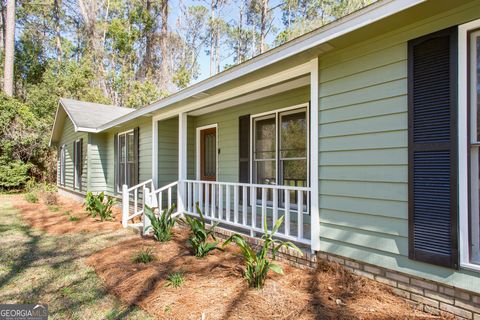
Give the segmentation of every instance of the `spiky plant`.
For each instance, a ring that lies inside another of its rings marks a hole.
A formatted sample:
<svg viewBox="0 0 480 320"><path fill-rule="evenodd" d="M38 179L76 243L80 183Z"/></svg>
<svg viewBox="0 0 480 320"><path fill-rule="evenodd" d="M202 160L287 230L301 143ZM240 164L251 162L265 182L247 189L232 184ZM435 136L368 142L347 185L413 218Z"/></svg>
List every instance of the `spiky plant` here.
<svg viewBox="0 0 480 320"><path fill-rule="evenodd" d="M144 248L139 251L140 252L135 253L133 257L132 258L132 262L137 263L141 263L146 264L151 262L155 260L155 257L151 248Z"/></svg>
<svg viewBox="0 0 480 320"><path fill-rule="evenodd" d="M300 249L292 243L288 241L283 241L273 238L283 222L284 217L282 215L276 222L271 232L268 232L266 216L264 222L264 233L262 237L263 245L257 253L244 238L240 234L235 234L226 240L223 246L225 246L232 242L236 244L240 248L245 264L244 275L250 287L260 289L264 286L267 275L270 270L283 275L283 269L278 265L271 262L268 256L269 250L274 260L277 252L283 247L289 247L294 249L301 253Z"/></svg>
<svg viewBox="0 0 480 320"><path fill-rule="evenodd" d="M166 280L167 282L165 285L165 287L172 287L177 288L181 286L184 282L185 281L184 276L185 275L181 272L173 272L168 275Z"/></svg>
<svg viewBox="0 0 480 320"><path fill-rule="evenodd" d="M85 209L94 219L98 215L102 221L107 220L111 220L113 217L113 213L112 209L115 204L115 200L113 197L106 195L103 191L95 196L92 192L88 192L84 204Z"/></svg>
<svg viewBox="0 0 480 320"><path fill-rule="evenodd" d="M191 232L190 236L188 241L191 246L194 253L197 258L202 258L206 256L210 251L215 250L223 250L217 246L218 243L214 235L214 230L218 223L214 223L208 229L206 225L205 219L197 203L196 208L199 218L194 218L189 216L185 216L184 222L189 225ZM209 238L213 238L214 242L208 242Z"/></svg>
<svg viewBox="0 0 480 320"><path fill-rule="evenodd" d="M153 231L153 235L156 240L162 242L169 241L172 236L172 230L178 218L171 217L176 205L173 205L168 209L164 209L160 215L156 215L151 207L145 205L145 214L149 219L151 223L145 230L145 233L151 229Z"/></svg>

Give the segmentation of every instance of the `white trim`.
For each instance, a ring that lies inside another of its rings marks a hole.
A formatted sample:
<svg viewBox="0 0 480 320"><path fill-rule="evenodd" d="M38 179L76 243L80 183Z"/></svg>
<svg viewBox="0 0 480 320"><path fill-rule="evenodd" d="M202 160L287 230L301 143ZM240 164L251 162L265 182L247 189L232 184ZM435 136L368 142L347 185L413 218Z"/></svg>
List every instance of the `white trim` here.
<svg viewBox="0 0 480 320"><path fill-rule="evenodd" d="M279 181L281 180L279 168L279 162L281 161L279 153L280 144L279 137L279 123L281 114L284 113L288 114L298 110L304 109L306 114L307 130L307 154L306 158L307 164L307 180L310 185L310 171L309 166L310 162L309 158L310 150L311 149L309 144L310 138L310 126L311 128L309 113L310 115L310 107L308 102L296 105L255 114L250 116L250 180L253 184L254 170L254 162L263 160L255 160L254 157L253 147L255 142L254 131L253 127L255 121L264 119L273 118L275 119L275 159L275 167L276 173L275 178L275 182L278 186ZM272 161L272 159L263 159L266 161Z"/></svg>
<svg viewBox="0 0 480 320"><path fill-rule="evenodd" d="M187 172L188 168L187 164L188 160L187 154L188 124L188 115L185 113L180 113L178 117L178 128L179 132L178 139L178 157L179 161L178 172L178 180L183 181L187 179ZM185 210L185 202L183 197L186 193L184 189L184 183L179 183L177 187L177 212L183 214Z"/></svg>
<svg viewBox="0 0 480 320"><path fill-rule="evenodd" d="M316 30L283 45L266 52L250 60L191 86L157 102L114 120L97 128L97 132L104 130L146 114L159 110L172 104L203 93L208 90L284 60L297 54L308 50L317 47L316 55L331 49L327 42L368 25L388 17L422 3L427 0L383 0L375 3L351 14L326 25Z"/></svg>
<svg viewBox="0 0 480 320"><path fill-rule="evenodd" d="M125 131L117 133L117 143L118 157L113 161L118 161L119 158L121 158L120 137L120 136L124 135L125 137L125 147L128 148L127 134L134 132L134 129L130 129ZM126 180L127 176L128 160L127 162L128 154L128 150L126 150L125 169L124 176L125 180ZM122 185L118 180L117 184L116 189L117 187L117 192L120 193L122 192ZM117 170L120 170L120 163L121 162L117 163ZM122 181L124 182L122 183L126 183L126 181ZM116 176L117 172L115 172ZM120 177L120 175L117 176Z"/></svg>
<svg viewBox="0 0 480 320"><path fill-rule="evenodd" d="M216 182L218 179L218 127L218 123L213 123L215 124L211 124L199 127L196 128L196 167L195 172L196 180L201 180L200 177L201 173L200 170L200 138L200 131L207 129L215 128L216 130Z"/></svg>
<svg viewBox="0 0 480 320"><path fill-rule="evenodd" d="M154 188L158 187L158 151L159 147L158 142L158 122L160 122L152 117L152 177Z"/></svg>
<svg viewBox="0 0 480 320"><path fill-rule="evenodd" d="M458 173L459 179L459 230L459 244L460 266L469 269L480 270L480 267L470 263L469 244L469 213L468 209L469 193L468 146L468 121L468 101L469 97L468 90L468 79L469 75L468 64L468 31L480 28L480 19L458 26L458 55L459 59L458 64L458 141L459 163Z"/></svg>
<svg viewBox="0 0 480 320"><path fill-rule="evenodd" d="M311 190L310 194L311 232L311 251L320 251L320 223L319 200L319 149L319 83L318 58L311 60L311 64L310 99L310 134L309 138L310 150L310 165L309 186Z"/></svg>

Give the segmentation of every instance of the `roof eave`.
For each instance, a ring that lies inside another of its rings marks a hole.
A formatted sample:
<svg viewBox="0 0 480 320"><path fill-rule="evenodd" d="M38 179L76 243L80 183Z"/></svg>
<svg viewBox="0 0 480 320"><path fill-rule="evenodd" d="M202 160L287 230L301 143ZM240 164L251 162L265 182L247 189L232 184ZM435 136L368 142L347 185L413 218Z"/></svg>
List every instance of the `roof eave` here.
<svg viewBox="0 0 480 320"><path fill-rule="evenodd" d="M252 59L247 63L236 66L224 73L219 74L202 81L157 102L111 121L97 128L97 132L103 131L146 114L153 112L185 99L253 72L283 60L301 52L311 49L350 32L422 3L427 0L384 0L371 5L357 12L331 23L323 28L322 32L309 34L296 41L294 40L287 46L281 46L257 57Z"/></svg>

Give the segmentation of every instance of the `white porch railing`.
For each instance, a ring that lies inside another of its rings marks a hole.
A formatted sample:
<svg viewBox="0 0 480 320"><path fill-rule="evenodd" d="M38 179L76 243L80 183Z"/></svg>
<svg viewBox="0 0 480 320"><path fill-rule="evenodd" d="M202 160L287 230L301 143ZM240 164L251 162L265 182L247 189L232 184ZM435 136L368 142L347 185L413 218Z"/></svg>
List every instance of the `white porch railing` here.
<svg viewBox="0 0 480 320"><path fill-rule="evenodd" d="M249 232L252 237L257 233L264 233L265 217L269 231L281 216L284 216L284 222L276 235L277 237L305 244L310 244L310 212L309 208L310 188L302 187L271 185L263 185L243 183L215 182L209 181L183 180L183 187L184 192L183 199L185 213L197 216L196 203L205 217L209 220L219 222L234 229L240 229Z"/></svg>
<svg viewBox="0 0 480 320"><path fill-rule="evenodd" d="M181 206L177 205L177 208L183 208L183 212L177 211L174 215L185 213L194 216L198 216L196 206L198 206L207 220L218 222L225 227L229 227L235 231L244 230L252 236L263 233L265 220L269 231L280 217L284 216L284 222L276 235L277 237L307 245L311 245L310 197L311 190L307 187L286 186L190 180L176 181L151 192L148 187L153 187L153 182L149 180L130 188L124 185L122 223L124 227L129 226L129 221L138 216L142 216L142 222L144 229L150 223L144 215L144 208L146 204L161 211L181 201ZM181 190L181 194L177 191Z"/></svg>
<svg viewBox="0 0 480 320"><path fill-rule="evenodd" d="M153 189L153 181L154 180L150 179L137 185L130 187L130 188L126 185L122 185L122 225L125 229L128 225L130 220L134 219L135 217L142 216L144 212L145 204L146 197L145 196L147 190L148 190L147 186L150 186L150 190ZM132 210L129 209L132 208Z"/></svg>

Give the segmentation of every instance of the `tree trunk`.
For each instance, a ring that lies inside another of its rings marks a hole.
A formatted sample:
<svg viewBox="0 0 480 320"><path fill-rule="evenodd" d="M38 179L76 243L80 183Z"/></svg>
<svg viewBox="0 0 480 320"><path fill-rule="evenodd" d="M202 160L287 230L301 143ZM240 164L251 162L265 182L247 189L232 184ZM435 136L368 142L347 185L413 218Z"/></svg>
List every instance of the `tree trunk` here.
<svg viewBox="0 0 480 320"><path fill-rule="evenodd" d="M60 13L59 2L58 0L54 0L54 9L53 16L54 14L55 33L55 37L57 56L57 60L60 62L62 59L63 53L61 41Z"/></svg>
<svg viewBox="0 0 480 320"><path fill-rule="evenodd" d="M268 0L262 0L262 5L260 33L260 53L263 53L265 50L266 26L267 22L268 8Z"/></svg>
<svg viewBox="0 0 480 320"><path fill-rule="evenodd" d="M167 85L169 77L169 65L168 42L168 0L163 0L161 8L161 18L162 22L161 31L160 43L161 57L160 75L161 79L161 90L168 90Z"/></svg>
<svg viewBox="0 0 480 320"><path fill-rule="evenodd" d="M4 91L7 96L13 96L14 56L14 48L15 26L15 0L8 0L7 5L6 33L5 46L5 54L4 77Z"/></svg>
<svg viewBox="0 0 480 320"><path fill-rule="evenodd" d="M210 76L214 75L215 69L214 53L215 51L215 42L216 42L214 29L215 27L215 13L217 0L212 0L211 3L211 7L210 28Z"/></svg>

